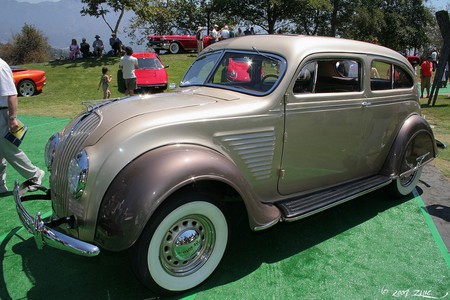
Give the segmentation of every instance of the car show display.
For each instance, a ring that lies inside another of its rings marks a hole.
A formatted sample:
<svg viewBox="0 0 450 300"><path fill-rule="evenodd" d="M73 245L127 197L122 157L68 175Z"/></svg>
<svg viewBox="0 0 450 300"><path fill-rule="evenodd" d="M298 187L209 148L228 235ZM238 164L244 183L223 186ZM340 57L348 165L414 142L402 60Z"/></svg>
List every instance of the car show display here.
<svg viewBox="0 0 450 300"><path fill-rule="evenodd" d="M418 89L413 67L407 59L397 52L378 45L339 38L277 35L250 35L224 40L204 49L186 72L177 90L168 93L148 94L94 102L63 129L50 137L46 147L46 164L50 174L50 188L40 186L42 198L52 201L52 216L46 220L37 212L28 212L22 203L37 195L28 193L28 186L16 182L14 192L18 215L41 249L46 245L87 257L98 255L101 250L117 252L129 250L131 264L137 278L147 287L161 295L183 292L202 284L220 264L231 236L229 201L244 202L249 227L255 231L265 230L281 222L296 221L379 189L385 189L393 198L406 196L413 192L420 178L422 167L437 156L436 142L431 127L421 115ZM166 39L165 44L175 43Z"/></svg>

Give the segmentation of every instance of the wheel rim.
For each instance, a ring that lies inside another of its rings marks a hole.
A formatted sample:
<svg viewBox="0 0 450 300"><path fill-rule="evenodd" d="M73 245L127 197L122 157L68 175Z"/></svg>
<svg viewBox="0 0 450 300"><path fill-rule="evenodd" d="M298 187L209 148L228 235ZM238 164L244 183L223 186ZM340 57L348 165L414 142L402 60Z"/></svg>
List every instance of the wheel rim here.
<svg viewBox="0 0 450 300"><path fill-rule="evenodd" d="M402 176L399 178L401 186L404 187L408 187L413 182L416 175L417 175L417 171L414 171L414 172L408 175L404 176Z"/></svg>
<svg viewBox="0 0 450 300"><path fill-rule="evenodd" d="M210 220L200 215L190 215L174 223L166 233L164 239L161 244L160 253L160 257L163 268L170 274L174 276L185 276L193 273L199 270L209 258L211 256L215 239L214 227Z"/></svg>
<svg viewBox="0 0 450 300"><path fill-rule="evenodd" d="M31 96L34 94L35 88L33 83L29 81L24 81L24 82L20 84L19 91L22 96L26 97Z"/></svg>
<svg viewBox="0 0 450 300"><path fill-rule="evenodd" d="M179 47L177 43L172 43L170 46L170 50L172 54L174 54L178 53L179 49Z"/></svg>

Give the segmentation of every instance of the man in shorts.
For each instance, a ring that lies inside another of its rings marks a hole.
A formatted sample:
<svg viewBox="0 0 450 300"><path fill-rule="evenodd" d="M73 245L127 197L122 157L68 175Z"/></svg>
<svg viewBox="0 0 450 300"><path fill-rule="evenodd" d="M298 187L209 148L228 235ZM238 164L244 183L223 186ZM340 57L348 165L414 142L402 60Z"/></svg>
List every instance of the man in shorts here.
<svg viewBox="0 0 450 300"><path fill-rule="evenodd" d="M424 91L426 88L428 98L430 94L431 78L433 74L433 68L432 57L430 56L429 55L428 59L421 64L420 76L421 80L421 98L424 98Z"/></svg>
<svg viewBox="0 0 450 300"><path fill-rule="evenodd" d="M127 46L125 49L125 54L120 60L119 65L119 69L122 70L124 80L126 89L125 91L125 95L133 96L134 92L137 88L137 84L136 79L135 70L138 69L138 59L132 56L133 52L131 47Z"/></svg>

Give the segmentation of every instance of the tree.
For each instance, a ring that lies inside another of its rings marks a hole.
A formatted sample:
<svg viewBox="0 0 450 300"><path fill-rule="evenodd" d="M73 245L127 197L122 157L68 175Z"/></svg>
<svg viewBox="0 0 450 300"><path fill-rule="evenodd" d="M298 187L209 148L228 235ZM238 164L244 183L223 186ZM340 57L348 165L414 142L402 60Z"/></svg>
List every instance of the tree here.
<svg viewBox="0 0 450 300"><path fill-rule="evenodd" d="M250 0L215 0L213 3L213 11L216 12L221 13L229 18L234 17L240 17L242 22L246 21L259 26L270 34L276 33L280 29L284 29L289 26L288 21L289 17L298 10L300 0L268 0L264 1Z"/></svg>
<svg viewBox="0 0 450 300"><path fill-rule="evenodd" d="M21 33L14 35L11 42L1 46L0 49L0 56L10 64L15 65L48 61L49 57L50 49L47 38L43 34L43 33L31 25L25 24L22 29Z"/></svg>
<svg viewBox="0 0 450 300"><path fill-rule="evenodd" d="M88 6L82 8L81 13L82 17L88 15L98 18L102 18L111 31L111 32L118 33L121 21L124 15L125 11L129 10L133 10L136 4L137 0L82 0L80 1ZM119 14L114 26L113 28L106 18L107 14L111 12L110 9L114 12Z"/></svg>
<svg viewBox="0 0 450 300"><path fill-rule="evenodd" d="M433 17L429 9L424 6L422 0L396 0L390 1L371 0L367 1L361 1L356 7L352 16L349 20L349 25L343 31L343 37L369 41L375 40L382 45L396 50L403 51L411 49L418 49L429 43L429 38L427 35L427 27L433 24Z"/></svg>
<svg viewBox="0 0 450 300"><path fill-rule="evenodd" d="M134 10L135 16L131 21L130 30L128 35L136 39L138 35L145 36L138 41L138 43L144 42L147 35L151 33L154 34L170 34L174 28L185 28L193 30L200 26L205 26L207 18L205 8L205 0L178 0L152 1L151 5L148 5L148 1L144 0L138 0Z"/></svg>

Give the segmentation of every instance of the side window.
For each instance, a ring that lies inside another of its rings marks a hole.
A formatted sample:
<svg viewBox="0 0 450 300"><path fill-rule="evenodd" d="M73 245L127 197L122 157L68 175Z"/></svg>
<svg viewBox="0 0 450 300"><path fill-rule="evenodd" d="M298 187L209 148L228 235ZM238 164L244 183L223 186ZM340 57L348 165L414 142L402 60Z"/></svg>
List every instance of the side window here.
<svg viewBox="0 0 450 300"><path fill-rule="evenodd" d="M400 67L396 65L384 62L377 61L373 61L371 67L371 90L387 90L403 88L409 88L413 86L413 79L405 70Z"/></svg>
<svg viewBox="0 0 450 300"><path fill-rule="evenodd" d="M298 75L293 90L294 94L309 93L329 93L356 92L361 91L361 64L358 60L340 59L326 59L309 62L303 66Z"/></svg>

